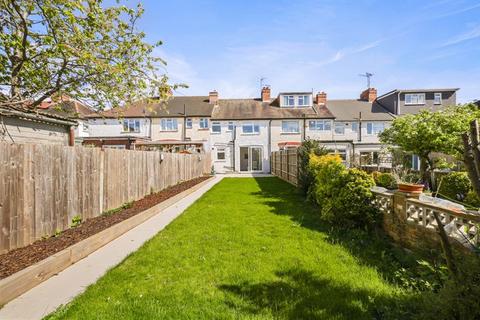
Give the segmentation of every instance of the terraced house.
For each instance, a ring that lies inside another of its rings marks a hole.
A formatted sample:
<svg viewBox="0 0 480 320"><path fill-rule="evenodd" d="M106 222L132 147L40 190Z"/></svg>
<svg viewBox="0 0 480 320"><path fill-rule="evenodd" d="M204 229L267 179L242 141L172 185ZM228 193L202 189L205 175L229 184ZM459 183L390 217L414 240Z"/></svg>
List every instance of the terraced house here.
<svg viewBox="0 0 480 320"><path fill-rule="evenodd" d="M415 113L424 108L438 110L445 106L456 104L456 92L459 88L435 89L396 90L377 97L377 90L373 88L367 89L360 94L358 99L328 99L326 92L282 92L272 97L270 87L263 87L259 98L233 99L221 99L218 92L213 91L207 96L176 96L163 103L149 104L142 102L135 103L127 108L104 112L100 115L90 116L90 137L85 142L106 147L154 149L175 152L212 152L212 167L217 173L234 172L270 172L270 152L282 149L298 147L305 139L319 140L331 151L340 154L346 163L361 162L362 165L381 165L385 160L381 155L381 146L378 136L395 118L404 114Z"/></svg>

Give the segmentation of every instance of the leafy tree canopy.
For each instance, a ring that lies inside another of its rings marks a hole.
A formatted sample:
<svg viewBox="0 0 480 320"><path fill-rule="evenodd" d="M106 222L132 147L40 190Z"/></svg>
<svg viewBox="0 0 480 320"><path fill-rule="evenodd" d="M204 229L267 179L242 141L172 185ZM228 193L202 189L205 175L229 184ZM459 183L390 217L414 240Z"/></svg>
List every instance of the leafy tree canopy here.
<svg viewBox="0 0 480 320"><path fill-rule="evenodd" d="M463 148L461 138L461 134L467 132L469 128L469 122L474 119L480 117L480 112L476 106L471 103L466 105L452 106L440 111L434 112L427 110L422 110L419 114L402 116L394 120L391 127L387 129L380 134L380 139L382 143L398 146L403 150L407 152L411 152L426 160L432 152L439 152L451 155L458 156L463 153Z"/></svg>
<svg viewBox="0 0 480 320"><path fill-rule="evenodd" d="M136 23L143 13L143 9L140 5L133 9L119 4L109 7L105 6L102 0L0 0L0 106L29 105L34 108L47 98L65 94L76 99L90 102L100 108L107 106L113 107L136 100L154 96L166 97L174 86L168 85L166 75L158 75L159 68L166 64L163 60L153 56L154 49L162 43L148 44L145 40L145 34L137 30Z"/></svg>

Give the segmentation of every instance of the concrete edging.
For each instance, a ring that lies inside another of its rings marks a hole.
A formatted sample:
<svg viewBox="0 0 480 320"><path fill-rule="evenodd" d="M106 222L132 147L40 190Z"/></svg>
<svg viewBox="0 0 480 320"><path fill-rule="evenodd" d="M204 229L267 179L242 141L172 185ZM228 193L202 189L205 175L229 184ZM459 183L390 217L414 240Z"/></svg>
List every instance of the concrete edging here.
<svg viewBox="0 0 480 320"><path fill-rule="evenodd" d="M214 179L214 176L192 187L128 219L118 223L67 248L18 272L0 280L0 306L7 303L80 260L137 226L174 204L181 199L196 191Z"/></svg>

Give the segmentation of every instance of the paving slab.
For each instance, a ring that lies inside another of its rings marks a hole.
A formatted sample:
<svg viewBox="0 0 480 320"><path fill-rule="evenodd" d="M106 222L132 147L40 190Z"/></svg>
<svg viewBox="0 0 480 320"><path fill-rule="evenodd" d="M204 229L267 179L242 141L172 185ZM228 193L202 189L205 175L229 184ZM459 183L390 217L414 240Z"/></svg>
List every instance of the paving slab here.
<svg viewBox="0 0 480 320"><path fill-rule="evenodd" d="M11 320L31 320L40 319L54 311L60 306L68 303L76 296L81 293L90 285L94 283L110 269L122 262L130 253L134 252L147 241L154 236L183 212L213 186L225 176L217 176L198 190L187 196L168 208L160 210L158 214L119 237L93 253L10 302L0 309L0 319Z"/></svg>

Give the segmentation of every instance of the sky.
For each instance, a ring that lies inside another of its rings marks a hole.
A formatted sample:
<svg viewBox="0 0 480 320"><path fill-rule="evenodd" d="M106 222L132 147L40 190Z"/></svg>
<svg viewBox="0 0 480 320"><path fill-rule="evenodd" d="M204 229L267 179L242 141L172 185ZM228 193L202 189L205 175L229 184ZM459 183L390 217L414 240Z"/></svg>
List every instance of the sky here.
<svg viewBox="0 0 480 320"><path fill-rule="evenodd" d="M186 83L190 88L177 90L176 95L207 95L210 90L217 90L221 98L241 98L260 96L261 77L264 83L271 86L273 95L290 91L325 91L330 99L355 99L367 86L366 79L359 75L366 72L373 73L372 86L378 89L379 95L394 89L419 88L461 88L457 94L457 101L461 103L480 98L480 0L443 0L431 1L409 0L364 0L348 1L338 0L320 1L300 0L296 1L272 0L244 1L222 0L143 0L144 14L137 27L146 33L148 42L162 40L163 44L154 53L168 62L165 71L173 83ZM139 2L131 0L130 4Z"/></svg>

